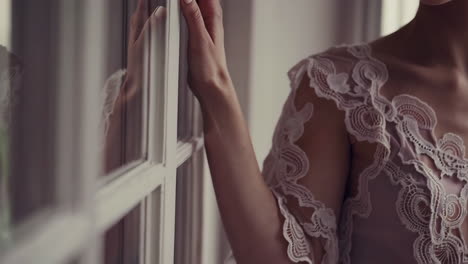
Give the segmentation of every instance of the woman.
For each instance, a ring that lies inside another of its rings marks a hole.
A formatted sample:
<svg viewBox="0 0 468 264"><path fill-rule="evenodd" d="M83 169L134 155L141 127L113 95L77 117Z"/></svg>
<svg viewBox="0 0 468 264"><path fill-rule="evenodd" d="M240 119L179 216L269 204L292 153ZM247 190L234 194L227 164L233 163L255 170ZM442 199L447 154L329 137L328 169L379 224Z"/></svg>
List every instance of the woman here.
<svg viewBox="0 0 468 264"><path fill-rule="evenodd" d="M468 10L468 0L423 0L415 19L397 32L368 44L335 47L299 62L289 73L292 90L285 104L274 135L272 148L261 173L226 64L223 39L222 11L218 0L181 0L182 9L189 26L189 80L191 88L201 103L203 113L206 151L220 211L237 263L468 263L468 223L467 218L468 164L463 143L468 136L467 114L468 88L468 36L465 32Z"/></svg>

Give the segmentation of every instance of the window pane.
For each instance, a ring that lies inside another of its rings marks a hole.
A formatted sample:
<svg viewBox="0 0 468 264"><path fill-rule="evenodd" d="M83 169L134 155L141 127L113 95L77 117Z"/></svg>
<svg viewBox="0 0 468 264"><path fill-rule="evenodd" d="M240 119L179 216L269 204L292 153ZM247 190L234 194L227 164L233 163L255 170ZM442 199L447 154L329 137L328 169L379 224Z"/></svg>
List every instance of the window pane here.
<svg viewBox="0 0 468 264"><path fill-rule="evenodd" d="M164 243L161 238L163 234L161 229L162 209L162 204L161 206L162 198L162 194L161 187L158 187L148 198L147 200L149 204L147 214L146 231L145 233L149 236L147 248L149 250L146 252L147 256L147 263L151 263L156 264L160 263L161 253L161 242Z"/></svg>
<svg viewBox="0 0 468 264"><path fill-rule="evenodd" d="M125 166L145 159L147 155L146 141L148 119L149 93L161 87L149 88L153 85L152 78L160 77L154 71L163 71L155 65L153 60L154 52L165 48L166 12L163 1L137 0L120 0L108 7L113 9L110 17L108 37L109 44L107 70L108 79L104 89L104 117L103 128L105 135L105 144L104 161L105 175ZM158 62L164 64L165 56L159 55ZM151 94L151 96L160 96L160 94Z"/></svg>
<svg viewBox="0 0 468 264"><path fill-rule="evenodd" d="M196 263L200 263L200 259L201 249L196 241L200 241L201 237L201 217L202 207L201 198L203 181L201 167L202 161L197 154L195 156L187 161L177 169L176 206L176 227L174 255L175 255L175 264Z"/></svg>
<svg viewBox="0 0 468 264"><path fill-rule="evenodd" d="M57 68L57 51L59 46L57 28L59 20L56 7L52 2L45 4L35 1L12 1L2 0L0 4L0 182L0 242L9 242L12 238L12 230L36 213L47 207L51 207L55 198L55 186L56 180L53 173L54 151L55 114L56 109L55 98L57 88L56 83L59 78Z"/></svg>
<svg viewBox="0 0 468 264"><path fill-rule="evenodd" d="M138 264L143 257L140 253L140 230L141 226L140 222L141 216L141 206L139 205L131 211L105 233L104 258L104 264Z"/></svg>
<svg viewBox="0 0 468 264"><path fill-rule="evenodd" d="M192 135L192 130L191 115L193 107L193 96L189 90L187 82L187 71L188 67L187 62L187 29L185 21L182 21L181 25L180 44L179 74L179 85L178 108L178 128L177 135L179 141L183 141L189 139Z"/></svg>
<svg viewBox="0 0 468 264"><path fill-rule="evenodd" d="M179 87L178 106L178 118L177 137L179 141L184 141L190 139L193 135L192 130L193 132L193 126L192 122L193 118L192 115L194 99L192 95L188 90L188 87L180 85Z"/></svg>
<svg viewBox="0 0 468 264"><path fill-rule="evenodd" d="M193 94L190 90L187 81L187 45L188 35L185 20L183 20L181 24L180 43L179 75L179 85L178 108L178 122L177 137L179 142L188 141L194 137L199 137L202 135L201 114L198 102Z"/></svg>

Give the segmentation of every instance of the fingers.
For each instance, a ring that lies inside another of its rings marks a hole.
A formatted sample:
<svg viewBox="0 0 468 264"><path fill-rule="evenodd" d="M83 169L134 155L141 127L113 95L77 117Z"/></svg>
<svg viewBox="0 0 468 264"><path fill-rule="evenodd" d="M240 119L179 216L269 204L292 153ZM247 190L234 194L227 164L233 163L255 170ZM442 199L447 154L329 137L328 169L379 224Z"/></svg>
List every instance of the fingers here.
<svg viewBox="0 0 468 264"><path fill-rule="evenodd" d="M146 0L138 0L137 8L131 18L130 24L130 28L129 39L130 43L134 43L138 38L141 34L141 33L149 15L148 12L148 5Z"/></svg>
<svg viewBox="0 0 468 264"><path fill-rule="evenodd" d="M148 13L147 9L148 11L148 5L146 0L138 0L137 10L143 13L143 14L147 14Z"/></svg>
<svg viewBox="0 0 468 264"><path fill-rule="evenodd" d="M150 18L146 20L145 24L143 27L141 32L136 41L137 42L142 41L140 40L146 36L144 35L149 35L151 31L157 28L161 29L160 28L160 26L165 26L165 24L167 12L166 8L161 6L158 6L150 17Z"/></svg>
<svg viewBox="0 0 468 264"><path fill-rule="evenodd" d="M221 5L220 0L199 0L199 4L204 20L206 28L211 37L216 44L222 44L224 40L223 17L223 11Z"/></svg>
<svg viewBox="0 0 468 264"><path fill-rule="evenodd" d="M210 36L205 26L205 23L199 6L195 0L181 0L181 6L182 12L186 20L190 38L190 42L193 44L205 40L210 37Z"/></svg>

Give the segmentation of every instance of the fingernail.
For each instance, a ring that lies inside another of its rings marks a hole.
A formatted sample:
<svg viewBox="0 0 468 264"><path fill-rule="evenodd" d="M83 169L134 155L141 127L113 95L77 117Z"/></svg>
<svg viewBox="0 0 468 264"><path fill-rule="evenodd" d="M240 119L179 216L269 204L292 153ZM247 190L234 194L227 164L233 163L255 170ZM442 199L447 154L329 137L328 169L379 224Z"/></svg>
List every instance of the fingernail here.
<svg viewBox="0 0 468 264"><path fill-rule="evenodd" d="M185 0L183 1L187 4L190 4L193 0Z"/></svg>

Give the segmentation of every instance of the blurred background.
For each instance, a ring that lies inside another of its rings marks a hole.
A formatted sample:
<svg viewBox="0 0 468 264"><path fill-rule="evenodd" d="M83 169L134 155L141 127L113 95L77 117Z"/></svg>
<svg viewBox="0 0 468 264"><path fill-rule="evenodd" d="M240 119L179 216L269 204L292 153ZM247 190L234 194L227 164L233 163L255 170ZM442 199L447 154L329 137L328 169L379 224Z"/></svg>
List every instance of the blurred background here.
<svg viewBox="0 0 468 264"><path fill-rule="evenodd" d="M220 219L202 146L201 120L197 103L186 84L186 27L179 11L178 0L90 0L72 1L0 0L0 263L10 264L27 263L107 263L111 264L158 263L194 263L213 264L222 263L230 250ZM414 17L419 4L419 0L223 0L228 64L252 137L258 161L262 163L270 148L274 128L285 100L290 90L286 73L299 60L338 44L366 42L395 31Z"/></svg>

